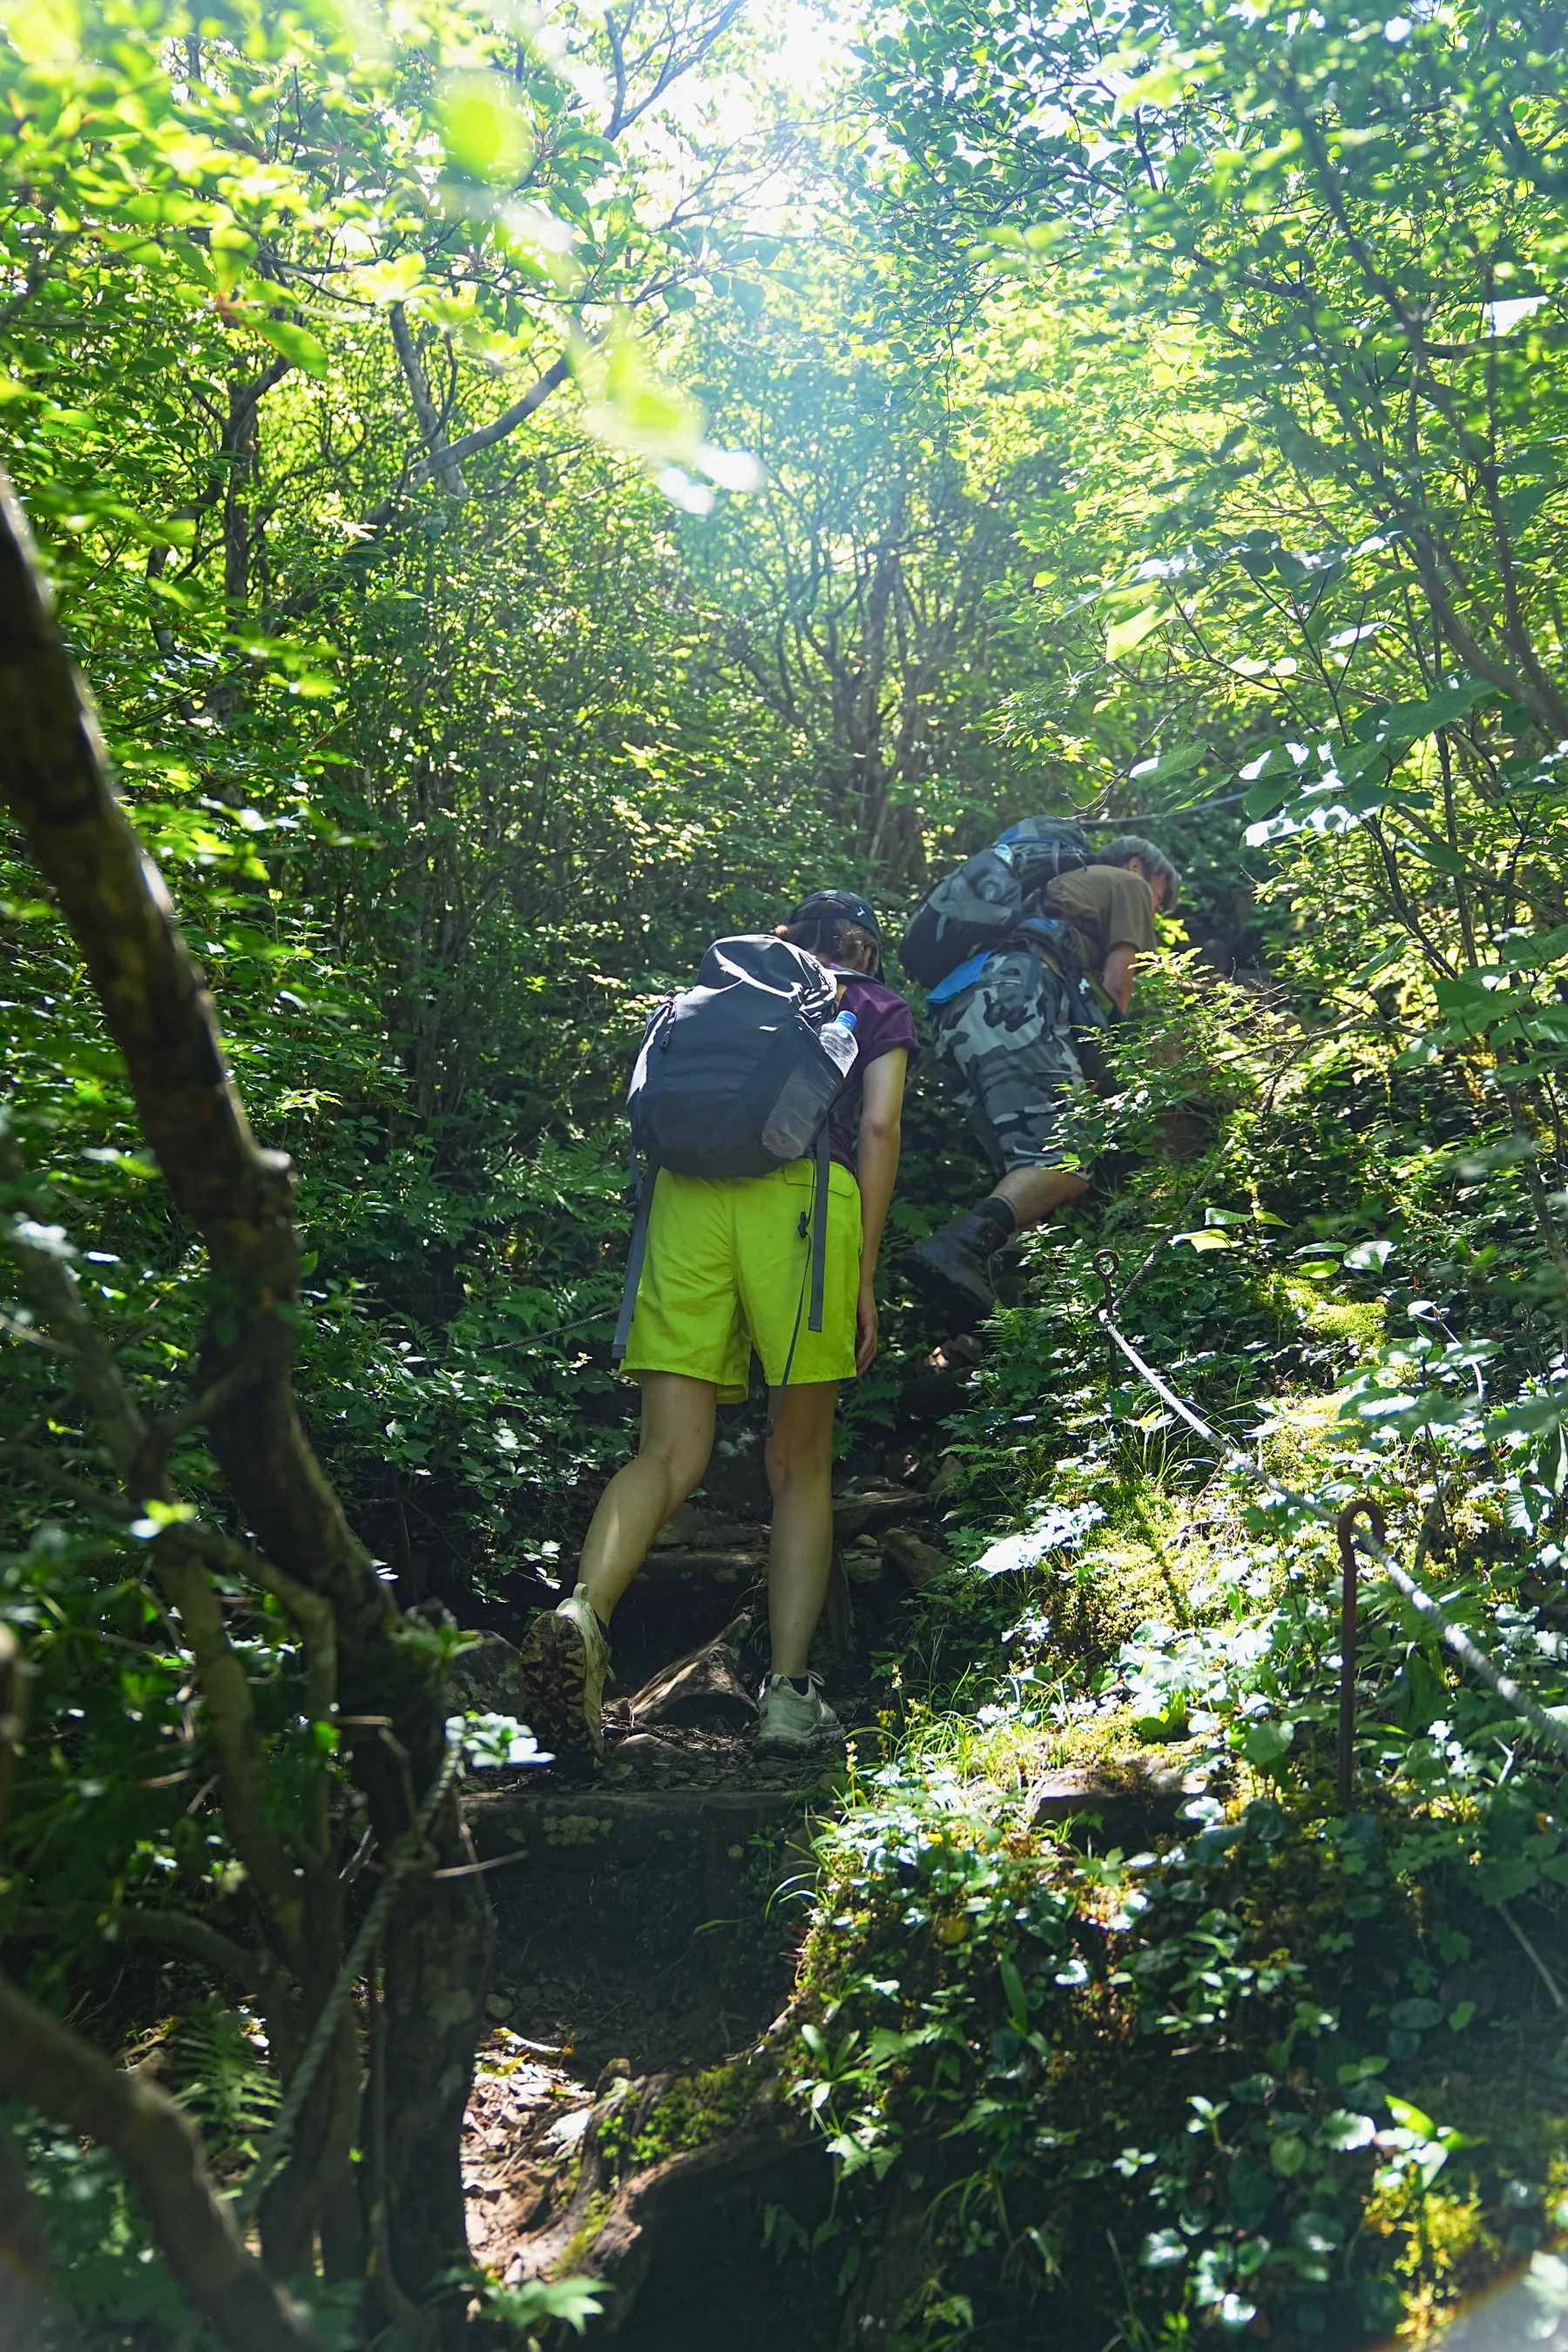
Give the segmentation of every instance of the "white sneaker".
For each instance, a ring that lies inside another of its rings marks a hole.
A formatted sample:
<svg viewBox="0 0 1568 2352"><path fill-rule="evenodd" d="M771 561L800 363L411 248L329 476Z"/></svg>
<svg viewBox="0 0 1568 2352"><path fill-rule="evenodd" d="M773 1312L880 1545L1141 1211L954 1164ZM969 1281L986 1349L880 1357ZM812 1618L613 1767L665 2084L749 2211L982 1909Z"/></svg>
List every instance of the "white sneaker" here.
<svg viewBox="0 0 1568 2352"><path fill-rule="evenodd" d="M801 1693L786 1675L770 1675L764 1681L760 1696L759 1744L768 1747L802 1750L821 1739L840 1734L842 1727L821 1696L818 1677L809 1675L806 1692Z"/></svg>
<svg viewBox="0 0 1568 2352"><path fill-rule="evenodd" d="M541 1747L558 1756L602 1753L602 1706L604 1687L610 1664L610 1647L582 1584L550 1614L533 1619L520 1647L528 1726Z"/></svg>

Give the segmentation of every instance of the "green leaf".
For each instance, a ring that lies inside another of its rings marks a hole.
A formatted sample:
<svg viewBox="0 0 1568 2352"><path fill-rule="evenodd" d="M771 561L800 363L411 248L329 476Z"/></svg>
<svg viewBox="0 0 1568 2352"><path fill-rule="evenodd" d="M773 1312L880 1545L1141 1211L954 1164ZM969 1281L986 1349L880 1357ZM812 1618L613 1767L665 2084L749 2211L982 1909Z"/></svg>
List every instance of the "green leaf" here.
<svg viewBox="0 0 1568 2352"><path fill-rule="evenodd" d="M1304 773L1283 741L1276 740L1240 769L1238 780L1248 786L1242 814L1250 822L1257 822L1274 814L1296 790Z"/></svg>
<svg viewBox="0 0 1568 2352"><path fill-rule="evenodd" d="M1536 932L1506 940L1499 951L1498 960L1502 965L1541 970L1568 955L1568 924L1542 933Z"/></svg>
<svg viewBox="0 0 1568 2352"><path fill-rule="evenodd" d="M412 252L366 267L356 273L355 287L361 298L381 307L406 299L419 284L425 273L424 257L416 252Z"/></svg>
<svg viewBox="0 0 1568 2352"><path fill-rule="evenodd" d="M1292 2225L1291 2236L1294 2243L1309 2253L1319 2256L1330 2254L1344 2243L1345 2233L1343 2224L1331 2215L1310 2210L1298 2216Z"/></svg>
<svg viewBox="0 0 1568 2352"><path fill-rule="evenodd" d="M1248 1762L1260 1769L1267 1769L1277 1763L1289 1750L1294 1739L1295 1727L1292 1722L1262 1721L1250 1725L1241 1739L1241 1752Z"/></svg>
<svg viewBox="0 0 1568 2352"><path fill-rule="evenodd" d="M448 75L442 87L438 110L441 134L448 163L469 180L513 184L526 171L533 152L532 124L519 103L514 85L500 73L465 72Z"/></svg>
<svg viewBox="0 0 1568 2352"><path fill-rule="evenodd" d="M1538 1436L1561 1427L1568 1412L1568 1395L1529 1397L1488 1415L1484 1426L1488 1441L1509 1435Z"/></svg>
<svg viewBox="0 0 1568 2352"><path fill-rule="evenodd" d="M1175 617L1174 607L1155 602L1147 604L1126 619L1112 624L1107 634L1105 658L1110 664L1122 659L1155 631Z"/></svg>
<svg viewBox="0 0 1568 2352"><path fill-rule="evenodd" d="M1010 2022L1016 2033L1026 2033L1028 2021L1028 2006L1024 1984L1020 1974L1010 1955L1004 1953L999 1956L998 1968Z"/></svg>
<svg viewBox="0 0 1568 2352"><path fill-rule="evenodd" d="M1260 822L1277 814L1295 790L1293 778L1279 777L1271 781L1259 781L1250 788L1243 803L1243 814L1250 822Z"/></svg>
<svg viewBox="0 0 1568 2352"><path fill-rule="evenodd" d="M1140 2265L1153 2268L1167 2268L1184 2263L1188 2258L1189 2251L1188 2242L1176 2229L1164 2229L1152 2233L1145 2238L1139 2255Z"/></svg>
<svg viewBox="0 0 1568 2352"><path fill-rule="evenodd" d="M1424 698L1370 706L1354 719L1351 732L1356 740L1409 746L1465 716L1485 701L1500 698L1500 690L1489 680L1468 676Z"/></svg>
<svg viewBox="0 0 1568 2352"><path fill-rule="evenodd" d="M556 2319L569 2325L579 2336L584 2334L587 2321L603 2315L603 2298L615 2291L611 2284L582 2277L555 2281L535 2280L517 2288L489 2287L484 2297L486 2309L512 2327L531 2328L541 2320Z"/></svg>
<svg viewBox="0 0 1568 2352"><path fill-rule="evenodd" d="M1208 746L1202 741L1187 742L1162 753L1154 760L1140 763L1129 770L1130 781L1143 784L1158 783L1186 774L1210 756Z"/></svg>
<svg viewBox="0 0 1568 2352"><path fill-rule="evenodd" d="M1523 1857L1510 1860L1500 1860L1484 1864L1476 1875L1482 1899L1492 1904L1511 1900L1528 1892L1539 1883L1540 1870L1537 1863Z"/></svg>
<svg viewBox="0 0 1568 2352"><path fill-rule="evenodd" d="M282 356L315 378L322 378L328 373L328 358L325 349L313 334L296 322L257 317L250 321L256 332L273 346Z"/></svg>
<svg viewBox="0 0 1568 2352"><path fill-rule="evenodd" d="M1334 2152L1348 2153L1369 2144L1374 2138L1376 2126L1373 2117L1363 2113L1340 2109L1330 2112L1314 2136L1321 2147Z"/></svg>
<svg viewBox="0 0 1568 2352"><path fill-rule="evenodd" d="M1405 851L1434 869L1454 877L1463 877L1468 870L1467 863L1462 856L1443 845L1405 836L1401 844Z"/></svg>

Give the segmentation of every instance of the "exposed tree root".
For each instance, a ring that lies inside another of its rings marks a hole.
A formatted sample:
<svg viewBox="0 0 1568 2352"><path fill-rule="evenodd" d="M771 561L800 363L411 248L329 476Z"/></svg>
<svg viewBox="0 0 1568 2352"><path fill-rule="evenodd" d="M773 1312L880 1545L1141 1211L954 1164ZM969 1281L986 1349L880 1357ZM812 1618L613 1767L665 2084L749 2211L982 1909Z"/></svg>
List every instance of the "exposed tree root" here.
<svg viewBox="0 0 1568 2352"><path fill-rule="evenodd" d="M631 2081L621 2075L600 2092L578 2133L575 2116L546 2109L522 2146L509 2152L504 2173L528 2226L508 2238L507 2283L568 2275L593 2278L613 2289L599 2332L623 2332L655 2263L678 2258L693 2191L722 2182L752 2179L805 2150L813 2141L805 2120L784 2103L775 2082L763 2081L737 2118L698 2144L624 2170L666 2099L683 2089L683 2078L664 2074Z"/></svg>

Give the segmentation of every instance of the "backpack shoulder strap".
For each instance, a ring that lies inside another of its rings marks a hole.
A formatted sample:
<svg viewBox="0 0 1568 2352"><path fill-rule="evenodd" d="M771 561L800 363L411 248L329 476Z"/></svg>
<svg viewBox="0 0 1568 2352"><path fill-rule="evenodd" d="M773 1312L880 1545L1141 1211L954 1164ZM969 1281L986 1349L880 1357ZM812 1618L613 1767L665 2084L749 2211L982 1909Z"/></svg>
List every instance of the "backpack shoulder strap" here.
<svg viewBox="0 0 1568 2352"><path fill-rule="evenodd" d="M808 1328L816 1334L823 1330L830 1150L827 1123L824 1121L814 1148L814 1177L811 1210L800 1213L798 1232L808 1240L808 1257L783 1377L773 1395L765 1431L768 1438L773 1436L790 1380L799 1334L802 1312L806 1309L809 1286Z"/></svg>
<svg viewBox="0 0 1568 2352"><path fill-rule="evenodd" d="M830 1142L828 1122L825 1119L817 1136L815 1150L814 1196L810 1244L811 1266L808 1329L819 1335L823 1330L827 1218L830 1184Z"/></svg>
<svg viewBox="0 0 1568 2352"><path fill-rule="evenodd" d="M612 1360L618 1364L626 1354L647 1252L648 1223L658 1172L658 1161L650 1156L645 1165L631 1235L627 1264L612 1349Z"/></svg>

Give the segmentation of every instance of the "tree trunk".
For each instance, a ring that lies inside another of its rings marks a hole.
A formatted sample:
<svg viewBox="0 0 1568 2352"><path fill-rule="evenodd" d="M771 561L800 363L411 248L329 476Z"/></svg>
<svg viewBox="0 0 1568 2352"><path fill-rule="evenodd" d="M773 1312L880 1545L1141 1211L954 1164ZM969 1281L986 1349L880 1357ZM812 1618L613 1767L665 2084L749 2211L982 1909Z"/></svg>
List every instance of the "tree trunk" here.
<svg viewBox="0 0 1568 2352"><path fill-rule="evenodd" d="M347 1717L391 1717L390 1740L375 1727L347 1729L343 1746L384 1854L410 1826L407 1791L428 1789L445 1753L446 1683L426 1646L413 1643L304 1436L291 1391L300 1253L291 1214L295 1177L287 1156L258 1146L225 1064L211 1003L177 926L165 887L113 794L94 714L70 664L18 505L0 476L0 796L23 827L37 863L56 891L128 1072L140 1118L177 1206L203 1234L221 1304L203 1332L197 1381L204 1391L237 1370L245 1385L209 1418L209 1437L240 1515L269 1557L330 1604L335 1621L341 1708ZM494 1924L480 1877L426 1881L394 1911L388 1954L387 2142L401 2284L415 2296L466 2253L458 2163L460 2122L489 1969ZM472 1857L454 1795L447 1797L429 1832L440 1864L457 1865Z"/></svg>

